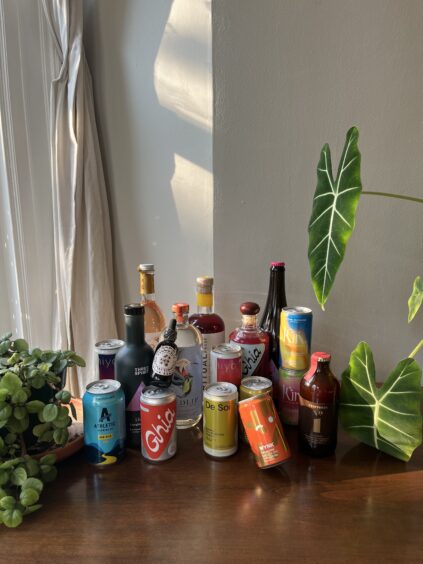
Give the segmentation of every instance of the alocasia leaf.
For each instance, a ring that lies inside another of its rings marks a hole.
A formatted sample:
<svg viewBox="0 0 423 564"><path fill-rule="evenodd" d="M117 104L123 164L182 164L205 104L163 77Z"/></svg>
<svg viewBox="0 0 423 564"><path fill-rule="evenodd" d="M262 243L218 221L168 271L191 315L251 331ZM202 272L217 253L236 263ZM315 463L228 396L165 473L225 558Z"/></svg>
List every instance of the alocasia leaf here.
<svg viewBox="0 0 423 564"><path fill-rule="evenodd" d="M414 281L412 293L408 301L409 314L408 315L408 322L410 323L413 319L417 313L423 301L423 281L420 276L417 276Z"/></svg>
<svg viewBox="0 0 423 564"><path fill-rule="evenodd" d="M422 443L421 391L420 385L421 377L421 370L415 359L407 358L401 361L380 388L376 387L375 370L372 352L367 343L361 342L351 354L349 366L342 375L340 406L340 419L345 429L357 439L390 455L405 461L409 460L415 448Z"/></svg>
<svg viewBox="0 0 423 564"><path fill-rule="evenodd" d="M340 161L336 181L333 177L330 148L326 143L322 150L317 170L317 186L314 197L312 212L308 227L309 237L308 255L313 287L318 301L323 309L333 284L337 272L343 260L347 243L355 226L355 214L362 188L360 176L360 167L361 157L357 144L359 135L357 128L353 127L347 133L345 145Z"/></svg>

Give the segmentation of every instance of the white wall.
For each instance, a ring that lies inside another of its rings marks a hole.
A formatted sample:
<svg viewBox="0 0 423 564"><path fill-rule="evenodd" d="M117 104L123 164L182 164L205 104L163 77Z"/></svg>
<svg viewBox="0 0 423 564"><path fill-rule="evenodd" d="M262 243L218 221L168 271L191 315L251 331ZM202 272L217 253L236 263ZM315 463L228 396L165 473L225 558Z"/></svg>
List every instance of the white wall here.
<svg viewBox="0 0 423 564"><path fill-rule="evenodd" d="M422 205L364 195L359 205L356 228L324 313L320 312L310 284L307 256L307 228L316 181L315 171L323 143L329 142L333 151L333 163L337 163L348 127L359 126L362 157L362 178L365 189L402 193L423 197L423 7L421 0L259 0L214 0L213 7L214 145L214 256L218 307L232 326L239 317L238 305L249 298L265 305L269 260L286 260L288 304L311 306L315 313L313 348L332 351L337 374L346 366L351 351L361 339L368 341L375 353L379 379L383 379L400 358L406 357L423 335L423 314L407 326L407 301L415 275L423 273L423 240ZM422 351L416 359L423 361Z"/></svg>
<svg viewBox="0 0 423 564"><path fill-rule="evenodd" d="M156 297L169 318L171 304L176 301L188 301L194 306L195 276L213 272L212 246L213 210L212 161L211 0L118 0L85 0L85 47L93 78L99 131L102 143L112 216L118 317L121 321L122 305L138 298L138 282L137 265L141 262L153 262L156 266Z"/></svg>

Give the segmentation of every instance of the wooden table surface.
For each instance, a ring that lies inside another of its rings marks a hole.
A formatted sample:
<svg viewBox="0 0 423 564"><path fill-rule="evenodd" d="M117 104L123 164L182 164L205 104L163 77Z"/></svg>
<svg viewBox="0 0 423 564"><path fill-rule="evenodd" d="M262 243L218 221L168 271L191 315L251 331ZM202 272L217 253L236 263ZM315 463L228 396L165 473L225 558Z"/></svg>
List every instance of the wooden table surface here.
<svg viewBox="0 0 423 564"><path fill-rule="evenodd" d="M143 461L137 452L129 451L123 463L99 472L86 464L82 452L59 465L59 478L47 487L42 497L43 508L25 520L22 526L13 530L0 528L0 559L9 562L115 562L120 561L186 563L231 562L423 562L423 448L417 449L410 463L404 463L358 443L341 432L336 455L325 459L311 459L296 450L296 429L288 429L287 436L295 454L281 469L258 470L248 447L243 444L237 454L224 461L211 460L203 454L200 428L179 432L178 456L162 465L151 465Z"/></svg>

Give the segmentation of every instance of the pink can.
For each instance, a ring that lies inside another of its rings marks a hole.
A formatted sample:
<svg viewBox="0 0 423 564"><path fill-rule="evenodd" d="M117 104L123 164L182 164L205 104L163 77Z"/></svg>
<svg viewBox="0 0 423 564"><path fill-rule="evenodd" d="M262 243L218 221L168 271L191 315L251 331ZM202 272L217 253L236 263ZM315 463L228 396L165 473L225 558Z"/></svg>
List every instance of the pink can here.
<svg viewBox="0 0 423 564"><path fill-rule="evenodd" d="M231 383L239 387L241 383L242 373L242 350L240 345L230 343L225 343L214 347L211 351L210 357L211 361L211 383L220 382L224 382Z"/></svg>
<svg viewBox="0 0 423 564"><path fill-rule="evenodd" d="M279 369L279 387L278 392L279 406L279 410L282 422L289 425L298 425L299 415L299 401L300 383L302 378L307 371L306 370L300 371L288 369Z"/></svg>

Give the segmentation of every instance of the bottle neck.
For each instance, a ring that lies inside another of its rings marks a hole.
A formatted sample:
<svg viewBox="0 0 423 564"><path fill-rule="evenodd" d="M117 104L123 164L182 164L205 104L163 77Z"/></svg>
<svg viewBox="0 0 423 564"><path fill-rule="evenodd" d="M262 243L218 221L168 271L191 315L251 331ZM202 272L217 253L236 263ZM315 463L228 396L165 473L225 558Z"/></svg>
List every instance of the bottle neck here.
<svg viewBox="0 0 423 564"><path fill-rule="evenodd" d="M181 328L189 325L189 312L187 312L180 315L175 314L175 318L177 322L177 328Z"/></svg>
<svg viewBox="0 0 423 564"><path fill-rule="evenodd" d="M257 315L243 315L242 318L242 328L245 329L257 329Z"/></svg>
<svg viewBox="0 0 423 564"><path fill-rule="evenodd" d="M144 323L144 315L125 315L126 341L128 344L137 345L141 345L145 344Z"/></svg>
<svg viewBox="0 0 423 564"><path fill-rule="evenodd" d="M268 294L268 298L267 303L265 309L269 306L278 310L287 305L286 301L285 282L285 267L275 267L270 269L270 274Z"/></svg>
<svg viewBox="0 0 423 564"><path fill-rule="evenodd" d="M140 272L140 289L141 303L155 301L154 273L148 272Z"/></svg>
<svg viewBox="0 0 423 564"><path fill-rule="evenodd" d="M208 314L213 313L213 295L212 291L205 293L198 288L197 289L197 313L202 314Z"/></svg>
<svg viewBox="0 0 423 564"><path fill-rule="evenodd" d="M315 375L329 375L331 374L330 367L330 363L326 361L318 361L317 364L316 368Z"/></svg>

